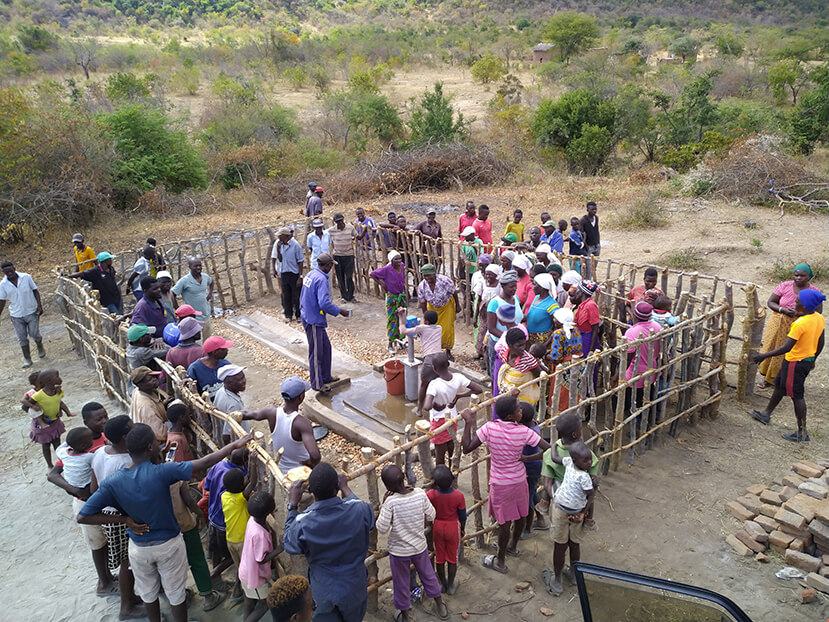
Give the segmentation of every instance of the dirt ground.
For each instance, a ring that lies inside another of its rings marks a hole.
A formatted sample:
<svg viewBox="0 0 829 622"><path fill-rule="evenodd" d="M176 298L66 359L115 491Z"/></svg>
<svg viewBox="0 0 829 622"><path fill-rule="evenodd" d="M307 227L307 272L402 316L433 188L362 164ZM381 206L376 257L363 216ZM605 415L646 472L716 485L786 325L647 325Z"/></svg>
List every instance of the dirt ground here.
<svg viewBox="0 0 829 622"><path fill-rule="evenodd" d="M664 434L658 447L603 479L596 515L599 528L583 545L583 560L647 574L652 574L720 591L738 603L755 621L812 621L829 617L827 599L808 605L798 605L797 584L773 577L783 563L777 555L768 566L732 555L723 538L739 526L722 508L751 483L769 483L797 459L828 457L825 432L829 384L825 355L807 383L812 441L808 446L792 446L779 437L794 425L791 403L783 402L769 427L750 421L744 410L764 404L762 394L747 405L737 403L732 389L724 396L719 419L682 427L676 440ZM95 598L91 560L72 521L69 498L45 480L46 469L38 447L27 441L28 417L19 409L19 398L27 387L11 325L4 315L0 324L0 343L6 344L0 362L0 461L0 482L7 501L0 509L0 550L7 552L0 564L0 581L7 591L4 619L36 622L85 619L116 620L117 600ZM653 263L666 252L692 247L704 254L700 272L761 283L763 300L775 285L766 274L776 258L826 263L826 217L790 214L778 221L777 211L665 197L662 204L670 219L667 228L651 231L619 231L603 225L604 256ZM557 600L547 595L539 579L542 568L550 563L551 546L546 532L521 543L522 558L509 560L510 575L504 576L480 568L480 552L469 549L459 572L462 588L447 601L454 621L465 610L473 620L580 620L578 601L572 588ZM512 209L521 205L530 224L537 223L540 209L549 209L555 218L579 214L586 199L597 199L603 223L647 192L665 192L664 184L644 189L613 178L530 180L520 186L382 199L363 203L377 219L389 208L414 201L461 205L468 198L494 206L495 231L502 230ZM150 230L144 221L114 219L86 231L87 240L98 250L136 246L150 233L169 239L248 224L279 221L285 213L298 214L296 205L261 209L237 196L239 209L193 219L157 220ZM69 407L77 414L87 400L104 401L112 416L121 412L99 389L94 374L73 353L55 305L49 304L42 322L49 358L36 366L60 368ZM384 352L383 314L379 301L366 298L356 305L356 319L333 319L331 333L334 345L367 361L377 360ZM250 406L274 402L282 377L301 372L244 337L233 352L233 361L250 366L246 401ZM10 254L20 269L33 272L45 294L53 289L44 269L70 256L69 238L56 235L39 250L14 249ZM325 440L324 457L336 462L352 450L333 437ZM190 614L205 621L240 618L240 613L222 607L209 615L194 606ZM390 591L380 593L381 618L387 620L392 610ZM278 300L261 300L258 305L278 316ZM456 215L439 217L448 231L454 231ZM531 591L515 592L512 586L522 581L532 581ZM758 228L746 233L743 221L757 221ZM465 329L458 331L458 343L469 343ZM336 206L349 214L357 204ZM549 619L539 611L544 607L554 611ZM763 241L759 251L752 238ZM458 347L464 359L469 349Z"/></svg>

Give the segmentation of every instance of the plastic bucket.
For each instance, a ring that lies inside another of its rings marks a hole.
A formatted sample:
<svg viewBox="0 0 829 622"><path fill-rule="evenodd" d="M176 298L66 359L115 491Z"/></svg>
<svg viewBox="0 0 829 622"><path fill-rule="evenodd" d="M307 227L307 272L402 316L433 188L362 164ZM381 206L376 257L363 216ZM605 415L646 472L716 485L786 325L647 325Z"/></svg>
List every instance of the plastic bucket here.
<svg viewBox="0 0 829 622"><path fill-rule="evenodd" d="M387 361L384 365L384 370L387 392L390 395L396 396L403 395L405 391L404 365L401 360L395 359Z"/></svg>

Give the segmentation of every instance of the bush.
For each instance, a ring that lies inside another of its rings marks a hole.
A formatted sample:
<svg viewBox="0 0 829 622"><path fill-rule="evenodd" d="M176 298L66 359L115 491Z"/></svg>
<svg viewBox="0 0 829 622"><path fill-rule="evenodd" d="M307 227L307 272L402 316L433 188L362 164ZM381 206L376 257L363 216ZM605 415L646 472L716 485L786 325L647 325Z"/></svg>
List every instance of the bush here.
<svg viewBox="0 0 829 622"><path fill-rule="evenodd" d="M668 219L661 207L658 203L655 196L649 194L644 198L636 201L632 207L625 209L621 208L611 215L608 224L612 227L629 230L648 229L652 229L665 227L668 223Z"/></svg>
<svg viewBox="0 0 829 622"><path fill-rule="evenodd" d="M567 61L572 56L588 48L601 37L601 31L592 15L569 12L563 12L555 14L548 22L545 29L546 39L555 45L562 61Z"/></svg>
<svg viewBox="0 0 829 622"><path fill-rule="evenodd" d="M201 74L198 69L183 67L172 76L170 85L175 93L192 96L197 94L199 90Z"/></svg>
<svg viewBox="0 0 829 622"><path fill-rule="evenodd" d="M667 267L687 272L699 271L703 267L704 261L703 255L694 247L670 251L660 256L659 261Z"/></svg>
<svg viewBox="0 0 829 622"><path fill-rule="evenodd" d="M492 54L486 54L474 63L470 70L473 79L483 84L488 84L497 80L503 76L506 72L505 64L500 58Z"/></svg>
<svg viewBox="0 0 829 622"><path fill-rule="evenodd" d="M451 104L451 96L444 95L442 83L438 82L434 86L432 91L425 91L418 102L413 102L413 110L408 124L411 132L410 145L415 147L429 144L436 145L465 141L469 135L469 126L470 122L465 120L462 113L458 112L456 118L454 109Z"/></svg>
<svg viewBox="0 0 829 622"><path fill-rule="evenodd" d="M565 150L568 164L573 173L595 175L613 150L613 140L611 134L606 128L584 123L581 129L580 136L569 143Z"/></svg>
<svg viewBox="0 0 829 622"><path fill-rule="evenodd" d="M282 77L289 83L294 90L298 90L304 87L309 82L309 76L302 67L296 66L286 68L283 72Z"/></svg>
<svg viewBox="0 0 829 622"><path fill-rule="evenodd" d="M579 137L582 129L586 124L605 128L612 133L615 117L615 109L612 102L602 100L595 94L584 88L565 93L557 100L542 100L532 118L531 130L541 146L554 146L566 148L571 141Z"/></svg>
<svg viewBox="0 0 829 622"><path fill-rule="evenodd" d="M695 62L699 47L699 43L691 37L687 36L681 36L672 41L668 48L672 55L681 57L684 62L690 55Z"/></svg>

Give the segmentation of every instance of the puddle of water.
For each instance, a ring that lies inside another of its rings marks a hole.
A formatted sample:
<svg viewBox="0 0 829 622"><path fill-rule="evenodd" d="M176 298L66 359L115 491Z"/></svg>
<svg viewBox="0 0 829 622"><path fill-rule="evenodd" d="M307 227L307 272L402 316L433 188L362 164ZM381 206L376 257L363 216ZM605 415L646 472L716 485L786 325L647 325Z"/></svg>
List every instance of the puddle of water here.
<svg viewBox="0 0 829 622"><path fill-rule="evenodd" d="M372 374L352 379L350 384L337 391L332 392L329 396L320 396L321 401L336 411L359 419L362 425L367 419L386 430L401 435L407 423L413 423L417 420L415 403L407 403L404 396L391 396L387 394L385 379L378 374Z"/></svg>

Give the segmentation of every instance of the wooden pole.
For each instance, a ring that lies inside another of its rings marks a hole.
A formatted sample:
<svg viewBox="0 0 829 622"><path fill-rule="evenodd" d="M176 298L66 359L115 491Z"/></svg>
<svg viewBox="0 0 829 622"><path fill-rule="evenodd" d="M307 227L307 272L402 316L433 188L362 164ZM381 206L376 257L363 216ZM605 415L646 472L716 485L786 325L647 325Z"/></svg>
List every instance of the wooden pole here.
<svg viewBox="0 0 829 622"><path fill-rule="evenodd" d="M380 511L380 498L376 472L375 468L366 472L365 477L368 497L368 501L376 516ZM378 570L377 561L367 564L368 584L373 584L377 582L378 578ZM376 612L378 608L378 595L376 590L368 594L368 607L369 611ZM367 464L373 462L374 452L371 447L363 447L361 450L361 460ZM369 536L369 550L377 550L377 541L378 535L376 529L371 529Z"/></svg>
<svg viewBox="0 0 829 622"><path fill-rule="evenodd" d="M757 369L757 365L751 359L751 351L759 351L762 345L762 336L765 319L765 308L760 306L757 286L750 282L745 288L747 311L743 321L743 344L739 360L737 382L737 399L743 402L753 395Z"/></svg>

